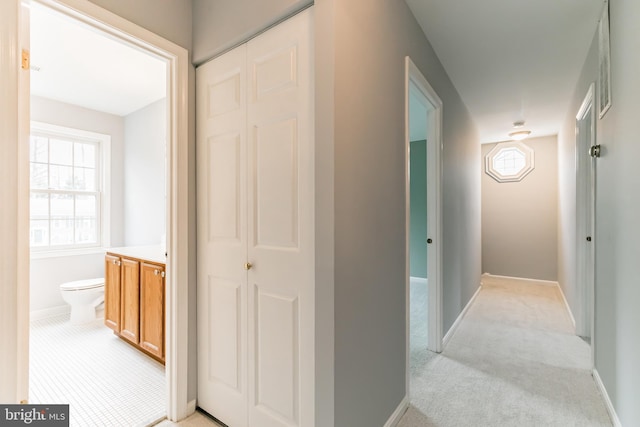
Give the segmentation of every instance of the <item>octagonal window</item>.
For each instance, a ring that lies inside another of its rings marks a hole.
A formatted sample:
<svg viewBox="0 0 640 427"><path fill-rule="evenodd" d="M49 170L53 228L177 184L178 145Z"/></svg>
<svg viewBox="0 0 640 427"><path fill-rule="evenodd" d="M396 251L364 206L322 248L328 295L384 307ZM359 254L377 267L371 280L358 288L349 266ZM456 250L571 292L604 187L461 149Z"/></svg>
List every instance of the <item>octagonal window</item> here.
<svg viewBox="0 0 640 427"><path fill-rule="evenodd" d="M534 169L534 153L531 148L520 142L507 142L497 144L487 155L485 159L485 172L499 182L515 182L521 180Z"/></svg>

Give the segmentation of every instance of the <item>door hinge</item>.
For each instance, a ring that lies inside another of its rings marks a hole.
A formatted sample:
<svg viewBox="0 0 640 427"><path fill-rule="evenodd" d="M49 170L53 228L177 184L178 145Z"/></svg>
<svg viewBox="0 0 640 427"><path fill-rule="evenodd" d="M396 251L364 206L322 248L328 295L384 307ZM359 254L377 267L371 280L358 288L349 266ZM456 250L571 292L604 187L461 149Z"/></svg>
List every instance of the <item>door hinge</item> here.
<svg viewBox="0 0 640 427"><path fill-rule="evenodd" d="M30 53L28 50L24 49L22 50L21 59L21 68L24 70L29 70L30 68Z"/></svg>
<svg viewBox="0 0 640 427"><path fill-rule="evenodd" d="M593 158L599 158L601 153L601 147L598 143L598 145L591 146L589 149L589 155Z"/></svg>

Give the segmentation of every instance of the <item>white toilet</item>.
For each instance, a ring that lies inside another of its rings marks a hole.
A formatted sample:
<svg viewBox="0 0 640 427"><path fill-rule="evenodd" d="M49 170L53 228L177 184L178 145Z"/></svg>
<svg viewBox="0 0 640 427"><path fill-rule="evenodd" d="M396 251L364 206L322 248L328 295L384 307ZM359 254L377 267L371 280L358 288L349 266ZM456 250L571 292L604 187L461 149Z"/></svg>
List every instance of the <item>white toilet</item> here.
<svg viewBox="0 0 640 427"><path fill-rule="evenodd" d="M104 300L104 278L94 278L64 283L60 285L60 290L63 298L71 307L70 323L74 324L80 324L89 322L96 319L96 307L100 305Z"/></svg>

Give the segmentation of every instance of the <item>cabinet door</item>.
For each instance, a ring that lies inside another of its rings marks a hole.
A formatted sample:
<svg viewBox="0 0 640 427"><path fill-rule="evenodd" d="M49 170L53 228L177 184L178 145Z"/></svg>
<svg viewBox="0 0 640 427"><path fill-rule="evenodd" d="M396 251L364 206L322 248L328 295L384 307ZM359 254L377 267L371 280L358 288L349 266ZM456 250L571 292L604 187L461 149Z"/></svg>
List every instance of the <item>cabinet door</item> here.
<svg viewBox="0 0 640 427"><path fill-rule="evenodd" d="M140 334L140 346L160 359L164 360L164 343L165 301L164 270L164 266L153 264L143 262L141 268L141 282L140 325L141 329Z"/></svg>
<svg viewBox="0 0 640 427"><path fill-rule="evenodd" d="M119 257L106 254L105 259L105 303L104 322L106 326L118 333L120 332L120 307L121 283L120 266L121 262Z"/></svg>
<svg viewBox="0 0 640 427"><path fill-rule="evenodd" d="M126 258L121 258L121 328L120 333L121 337L135 344L139 344L139 310L140 294L139 290L140 266L138 261Z"/></svg>

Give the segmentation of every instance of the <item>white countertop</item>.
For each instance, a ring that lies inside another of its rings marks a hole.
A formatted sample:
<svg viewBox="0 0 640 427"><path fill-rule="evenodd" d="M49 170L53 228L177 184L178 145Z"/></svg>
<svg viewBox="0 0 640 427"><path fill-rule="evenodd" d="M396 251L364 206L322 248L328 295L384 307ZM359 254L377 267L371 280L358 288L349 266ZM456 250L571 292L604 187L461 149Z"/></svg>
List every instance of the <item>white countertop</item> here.
<svg viewBox="0 0 640 427"><path fill-rule="evenodd" d="M154 245L150 246L132 246L108 248L107 247L106 252L139 259L161 264L166 264L166 260L165 251L163 247L159 245Z"/></svg>

